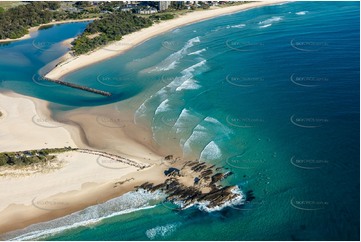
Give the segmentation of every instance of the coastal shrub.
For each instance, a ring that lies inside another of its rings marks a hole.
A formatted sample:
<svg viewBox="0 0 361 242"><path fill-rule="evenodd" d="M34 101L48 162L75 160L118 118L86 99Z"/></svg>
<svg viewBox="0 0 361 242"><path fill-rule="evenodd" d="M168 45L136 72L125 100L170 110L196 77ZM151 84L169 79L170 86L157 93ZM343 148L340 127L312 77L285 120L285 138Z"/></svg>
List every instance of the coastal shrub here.
<svg viewBox="0 0 361 242"><path fill-rule="evenodd" d="M146 18L140 17L128 12L115 12L110 14L105 15L103 18L95 20L87 26L85 30L82 35L72 42L72 50L75 55L83 54L95 49L99 47L107 44L111 41L120 40L122 36L139 30L143 28L148 27L152 25L152 21ZM100 35L94 38L88 38L88 35L100 33Z"/></svg>
<svg viewBox="0 0 361 242"><path fill-rule="evenodd" d="M83 18L83 13L76 13L78 12L71 13L59 10L60 4L59 2L46 2L41 1L37 2L30 2L26 4L10 8L6 11L1 11L5 9L0 8L0 39L4 39L9 38L13 39L21 37L28 33L29 28L52 22L52 20L56 20L77 19Z"/></svg>
<svg viewBox="0 0 361 242"><path fill-rule="evenodd" d="M66 147L62 148L55 148L36 150L25 151L15 152L6 152L0 153L0 166L9 165L25 166L37 163L50 161L57 157L56 156L50 154L56 153L60 153L72 150L76 150L76 148Z"/></svg>
<svg viewBox="0 0 361 242"><path fill-rule="evenodd" d="M7 156L5 154L1 153L0 154L0 166L6 165L8 160Z"/></svg>
<svg viewBox="0 0 361 242"><path fill-rule="evenodd" d="M169 20L174 18L174 15L169 13L165 14L155 14L150 16L149 18L155 20Z"/></svg>

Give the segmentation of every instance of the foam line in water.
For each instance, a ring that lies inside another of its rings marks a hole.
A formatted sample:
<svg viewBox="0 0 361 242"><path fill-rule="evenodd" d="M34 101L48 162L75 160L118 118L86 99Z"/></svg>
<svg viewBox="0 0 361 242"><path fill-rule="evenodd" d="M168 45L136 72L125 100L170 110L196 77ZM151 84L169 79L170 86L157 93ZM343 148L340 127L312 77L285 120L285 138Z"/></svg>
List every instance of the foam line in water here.
<svg viewBox="0 0 361 242"><path fill-rule="evenodd" d="M220 159L222 156L222 152L218 145L214 142L216 141L211 141L206 145L200 155L200 161L212 161Z"/></svg>
<svg viewBox="0 0 361 242"><path fill-rule="evenodd" d="M233 131L229 128L216 119L208 116L208 117L205 118L204 121L209 123L213 125L212 129L216 135L221 135L227 137L233 133Z"/></svg>
<svg viewBox="0 0 361 242"><path fill-rule="evenodd" d="M176 230L181 224L182 223L179 222L175 223L168 224L161 226L157 226L153 228L147 230L145 233L148 238L152 240L155 239L163 238L168 236L175 232Z"/></svg>
<svg viewBox="0 0 361 242"><path fill-rule="evenodd" d="M155 112L155 116L159 114L160 113L166 112L166 111L170 110L170 108L169 99L165 99L167 100L162 101L160 105L157 108Z"/></svg>
<svg viewBox="0 0 361 242"><path fill-rule="evenodd" d="M176 133L180 132L184 129L192 129L202 120L201 118L197 116L192 114L189 109L185 108L181 111L181 112L172 128L172 131L175 131Z"/></svg>
<svg viewBox="0 0 361 242"><path fill-rule="evenodd" d="M211 135L210 134L206 128L200 124L198 124L194 129L188 139L185 140L183 145L182 142L184 140L181 140L181 145L183 149L183 155L185 156L190 154L194 151L194 147L192 146L201 144L207 142L211 139Z"/></svg>
<svg viewBox="0 0 361 242"><path fill-rule="evenodd" d="M158 65L154 67L153 68L150 72L154 72L167 71L175 68L179 62L184 56L188 54L188 49L194 46L195 43L200 42L200 38L199 37L195 37L187 41L187 42L183 47L183 48L178 51L174 53L173 53L165 59Z"/></svg>
<svg viewBox="0 0 361 242"><path fill-rule="evenodd" d="M240 24L236 25L231 25L230 28L242 28L246 26L245 24Z"/></svg>
<svg viewBox="0 0 361 242"><path fill-rule="evenodd" d="M232 193L237 195L237 196L221 205L216 206L211 208L209 206L209 201L205 202L198 202L184 206L184 202L179 201L173 203L177 205L180 207L184 208L184 209L192 207L195 207L202 211L208 212L209 213L219 211L227 207L238 206L242 205L245 203L246 197L243 192L242 192L238 186L235 186L231 191Z"/></svg>
<svg viewBox="0 0 361 242"><path fill-rule="evenodd" d="M231 192L238 195L233 199L224 203L223 205L210 208L206 205L208 205L208 203L200 203L194 205L197 207L201 210L207 212L212 212L219 211L226 207L233 206L238 206L244 204L246 198L242 191L240 190L238 186L236 186Z"/></svg>
<svg viewBox="0 0 361 242"><path fill-rule="evenodd" d="M283 20L283 18L278 16L274 16L276 17L272 17L263 21L261 21L257 24L262 25L264 26L267 25L277 22L278 22L282 20Z"/></svg>
<svg viewBox="0 0 361 242"><path fill-rule="evenodd" d="M5 235L5 239L18 240L34 240L57 234L64 231L82 226L88 226L99 222L108 218L141 210L148 209L155 207L150 203L162 201L165 197L165 195L159 191L151 193L144 190L140 190L131 192L130 192L101 204L91 206L85 209L60 218L46 222L32 225L24 229L11 232Z"/></svg>
<svg viewBox="0 0 361 242"><path fill-rule="evenodd" d="M181 71L182 77L177 77L170 83L164 87L144 101L136 111L134 117L134 121L136 125L138 120L142 117L146 116L152 110L154 110L152 119L154 120L155 116L164 108L166 104L169 105L169 100L170 96L177 98L174 94L174 91L191 90L198 89L202 87L194 80L192 78L197 70L200 72L208 68L206 65L206 60L202 59L201 61ZM146 105L156 99L158 99L155 101L159 101L159 105L156 107L153 105ZM168 102L164 101L168 98ZM155 107L150 109L149 107Z"/></svg>
<svg viewBox="0 0 361 242"><path fill-rule="evenodd" d="M199 55L207 50L205 49L207 48L203 48L203 49L196 51L193 52L188 54L189 56L194 55Z"/></svg>
<svg viewBox="0 0 361 242"><path fill-rule="evenodd" d="M272 24L268 24L264 25L258 27L260 28L266 28L272 26Z"/></svg>

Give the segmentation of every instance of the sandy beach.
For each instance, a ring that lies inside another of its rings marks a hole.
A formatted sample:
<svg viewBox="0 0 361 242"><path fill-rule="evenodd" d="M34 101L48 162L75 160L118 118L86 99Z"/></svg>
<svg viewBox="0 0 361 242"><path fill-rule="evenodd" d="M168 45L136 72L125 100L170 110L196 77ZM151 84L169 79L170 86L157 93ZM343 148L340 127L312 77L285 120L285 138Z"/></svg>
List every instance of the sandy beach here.
<svg viewBox="0 0 361 242"><path fill-rule="evenodd" d="M1 112L5 114L0 121L1 124L0 129L0 151L14 151L47 148L52 148L68 146L76 147L70 135L65 129L65 125L52 120L49 118L50 114L46 102L39 99L26 97L24 96L12 93L0 93L0 106Z"/></svg>
<svg viewBox="0 0 361 242"><path fill-rule="evenodd" d="M77 151L66 152L58 155L56 161L45 164L19 168L7 167L0 167L0 195L7 198L0 201L0 235L6 232L23 228L32 224L57 218L108 200L133 190L134 186L139 185L149 180L158 181L163 175L159 165L160 157L149 150L144 146L130 139L125 135L122 129L116 132L108 127L99 125L95 117L93 123L88 119L102 114L101 109L96 109L85 118L81 113L85 110L75 111L66 120L74 122L79 119L79 125L85 125L81 128L87 133L105 133L101 138L87 136L88 142L101 150L105 150L143 164L149 164L150 167L142 170L136 167L96 155L84 153ZM0 93L0 109L2 113L0 120L0 151L20 151L24 150L70 146L74 147L89 148L80 136L79 128L73 125L68 125L56 121L51 118L47 102L13 93ZM114 144L114 139L120 140Z"/></svg>
<svg viewBox="0 0 361 242"><path fill-rule="evenodd" d="M253 8L285 2L284 0L272 0L268 1L253 2L245 4L221 8L216 8L204 11L200 11L192 12L177 18L159 23L131 34L124 36L121 41L114 42L106 46L96 50L88 54L68 58L62 62L56 67L48 73L46 75L47 78L54 79L59 79L65 75L76 70L121 54L151 38L176 28L182 26L216 17L219 16Z"/></svg>
<svg viewBox="0 0 361 242"><path fill-rule="evenodd" d="M79 108L69 112L60 113L54 118L49 110L49 102L12 93L0 93L0 110L3 114L0 118L0 152L17 151L46 148L60 148L66 146L86 148L108 152L119 155L143 164L149 164L149 168L141 170L131 165L117 163L113 160L102 160L99 156L73 151L64 153L58 156L56 161L47 164L18 169L7 167L0 167L0 195L7 198L0 201L0 235L13 230L24 228L32 224L51 220L108 200L133 190L134 186L139 185L147 181L156 183L164 178L162 158L151 146L151 138L144 134L144 130L134 124L132 114L116 112L113 105L88 108ZM283 1L256 2L224 8L219 8L205 11L193 12L173 20L162 22L151 27L126 36L120 41L86 55L74 58L70 56L48 74L48 78L57 79L75 70L118 55L143 42L155 36L184 25L218 16L256 7L278 3Z"/></svg>

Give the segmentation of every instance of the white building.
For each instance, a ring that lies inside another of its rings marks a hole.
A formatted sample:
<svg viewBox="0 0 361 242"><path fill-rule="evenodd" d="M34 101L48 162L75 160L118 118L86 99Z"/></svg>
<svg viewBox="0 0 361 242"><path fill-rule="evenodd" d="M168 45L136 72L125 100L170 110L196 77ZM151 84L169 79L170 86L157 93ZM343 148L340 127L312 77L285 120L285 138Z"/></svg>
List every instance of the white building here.
<svg viewBox="0 0 361 242"><path fill-rule="evenodd" d="M158 12L157 9L153 8L149 8L145 9L139 9L137 12L140 14L153 14Z"/></svg>
<svg viewBox="0 0 361 242"><path fill-rule="evenodd" d="M171 1L159 1L159 11L162 11L168 9L171 3Z"/></svg>

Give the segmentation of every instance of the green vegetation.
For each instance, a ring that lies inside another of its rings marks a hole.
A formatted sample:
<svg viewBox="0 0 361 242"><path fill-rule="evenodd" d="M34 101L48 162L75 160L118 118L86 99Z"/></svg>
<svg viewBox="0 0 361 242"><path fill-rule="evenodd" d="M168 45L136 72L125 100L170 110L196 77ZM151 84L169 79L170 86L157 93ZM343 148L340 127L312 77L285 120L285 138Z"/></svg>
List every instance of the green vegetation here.
<svg viewBox="0 0 361 242"><path fill-rule="evenodd" d="M175 15L168 13L164 13L166 14L154 14L150 16L149 15L149 19L156 20L169 20L174 18L175 16Z"/></svg>
<svg viewBox="0 0 361 242"><path fill-rule="evenodd" d="M16 7L16 6L28 4L26 2L16 1L0 1L0 8L1 8L5 11L10 8ZM1 13L1 9L0 11Z"/></svg>
<svg viewBox="0 0 361 242"><path fill-rule="evenodd" d="M57 21L69 19L80 19L88 17L88 11L78 12L72 12L60 10L59 9L61 5L59 2L31 2L25 5L19 5L15 7L10 8L5 11L0 11L0 39L4 39L8 38L13 39L19 38L23 36L28 33L29 28L52 22L53 20Z"/></svg>
<svg viewBox="0 0 361 242"><path fill-rule="evenodd" d="M114 12L116 13L109 14L98 20L94 20L93 22L88 25L83 34L78 37L73 43L72 51L77 55L81 54L86 53L98 47L103 46L107 44L112 41L119 40L125 35L147 27L151 26L153 22L149 19L137 16L131 13L127 12Z"/></svg>
<svg viewBox="0 0 361 242"><path fill-rule="evenodd" d="M12 166L16 165L17 166L24 166L44 162L42 163L53 160L55 156L51 154L66 152L67 151L76 150L76 148L66 147L63 148L53 148L49 149L31 150L27 151L11 152L6 152L0 153L0 166L4 166L8 165Z"/></svg>

